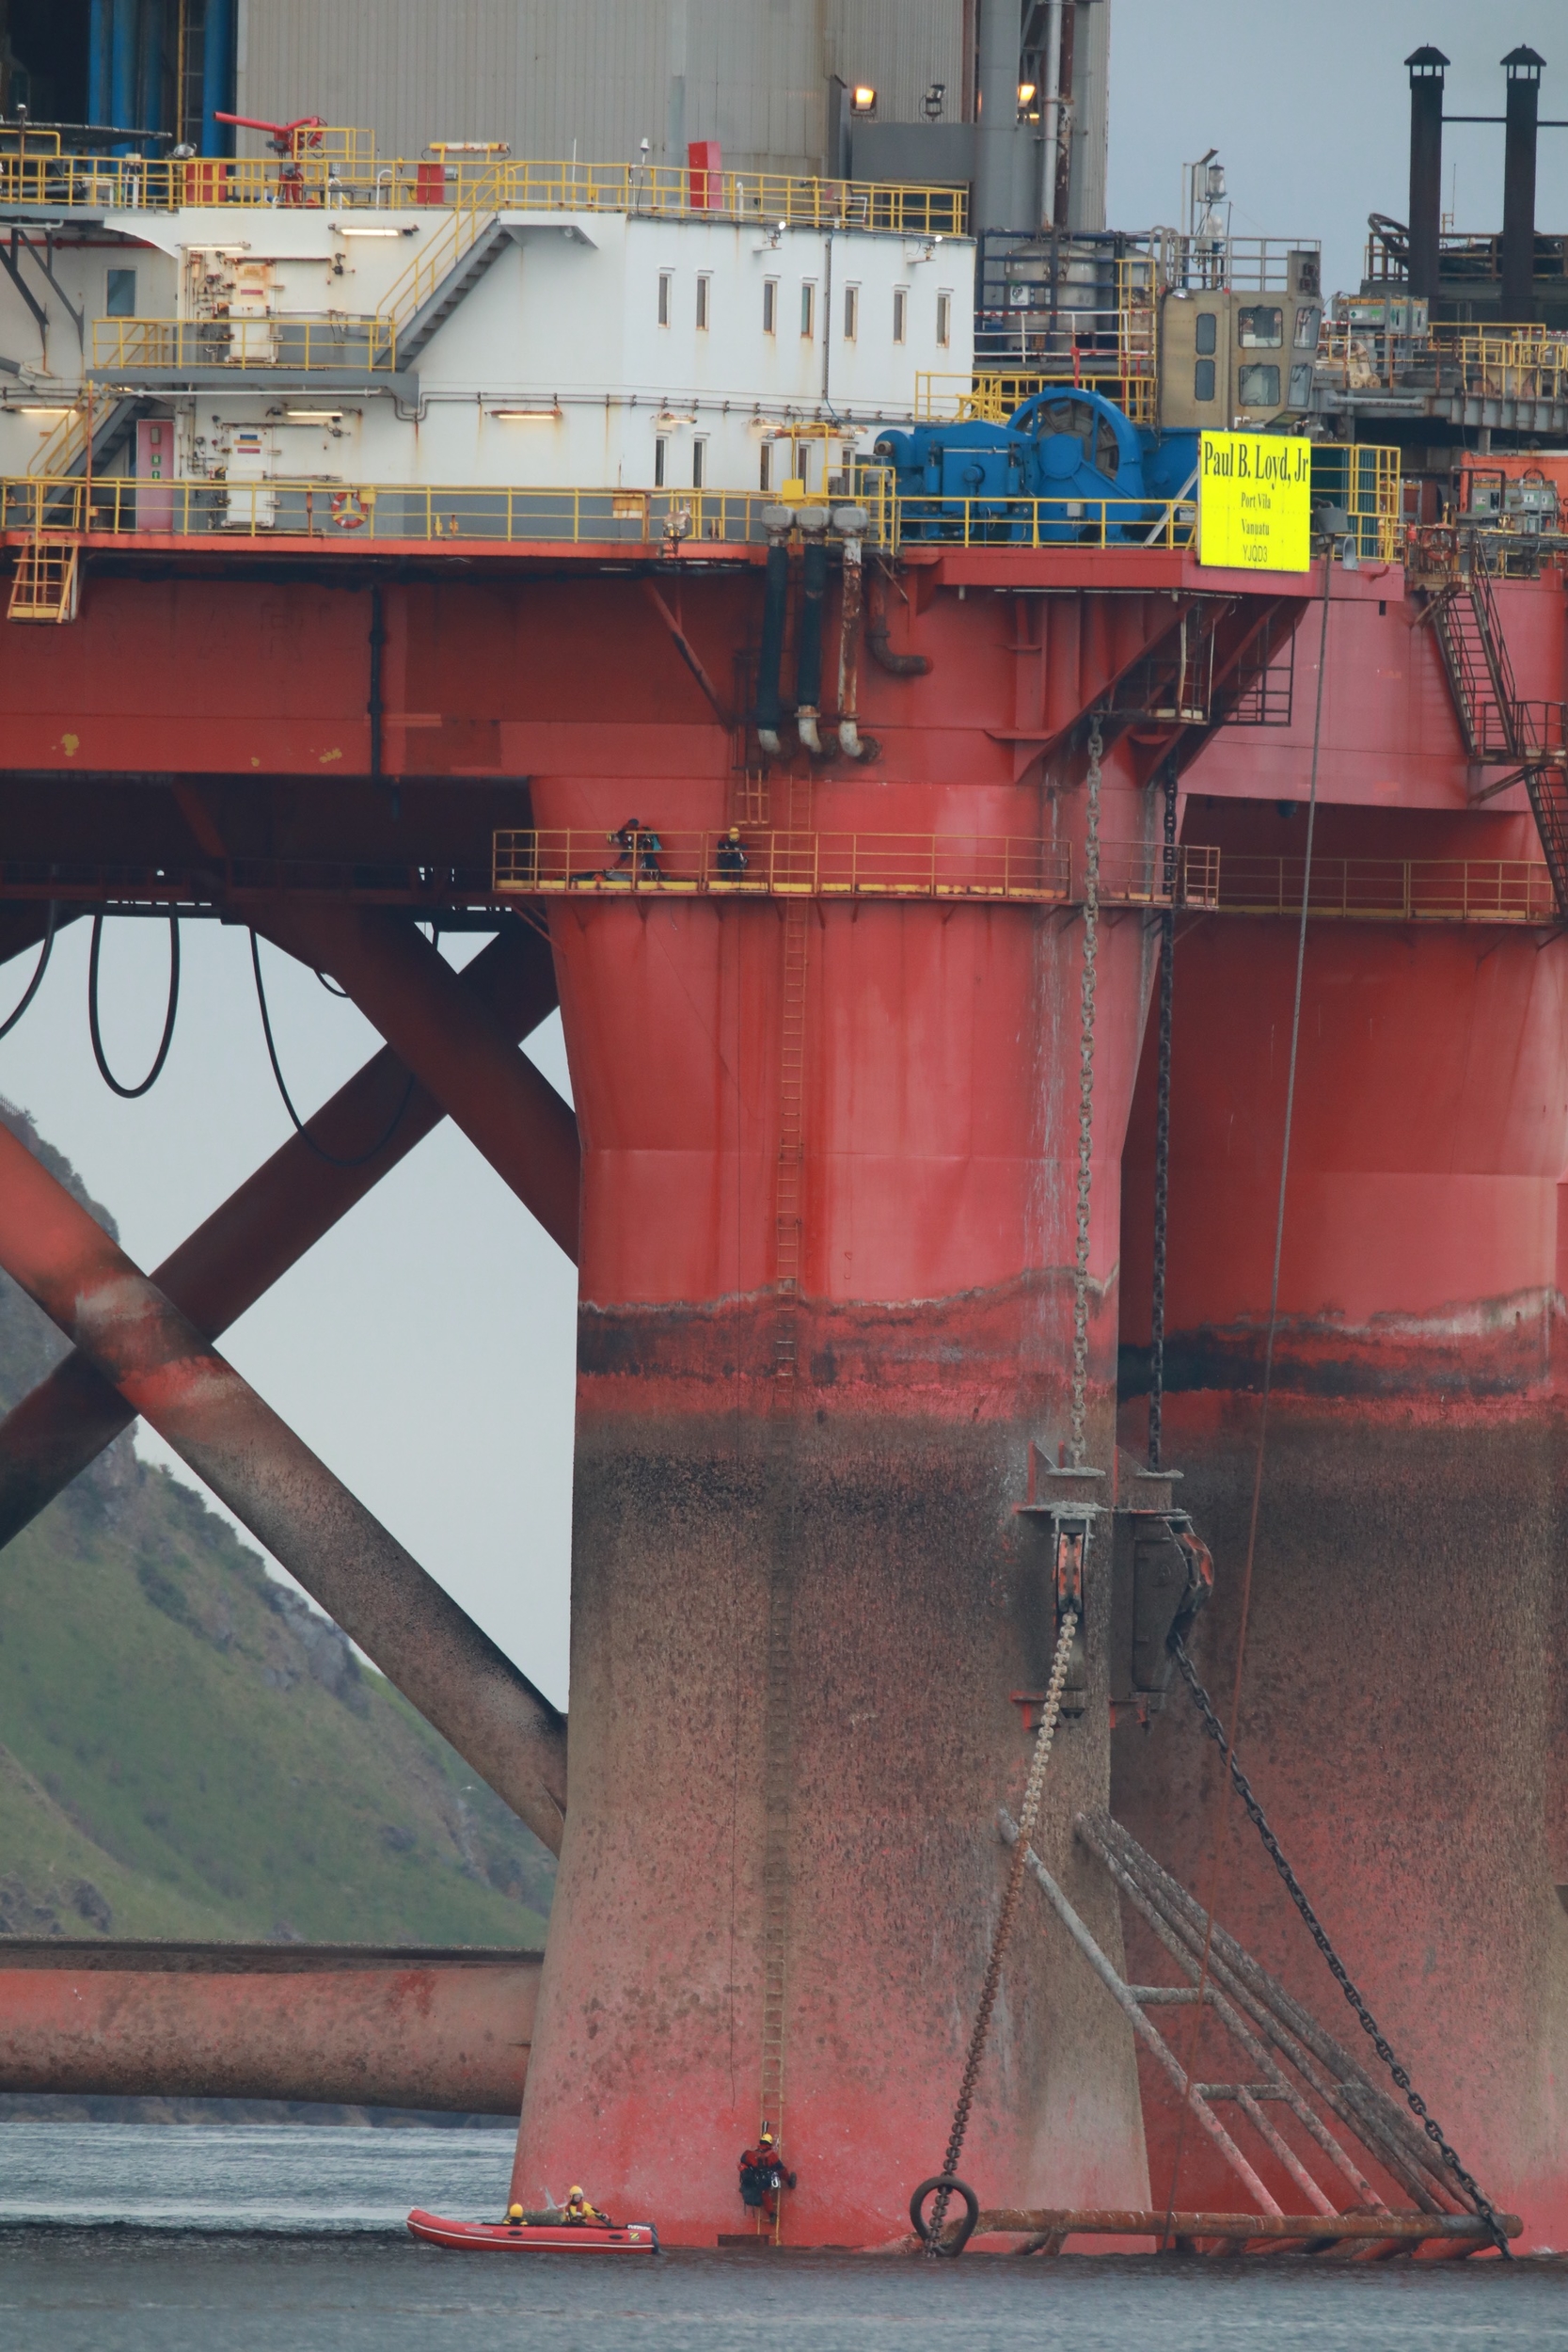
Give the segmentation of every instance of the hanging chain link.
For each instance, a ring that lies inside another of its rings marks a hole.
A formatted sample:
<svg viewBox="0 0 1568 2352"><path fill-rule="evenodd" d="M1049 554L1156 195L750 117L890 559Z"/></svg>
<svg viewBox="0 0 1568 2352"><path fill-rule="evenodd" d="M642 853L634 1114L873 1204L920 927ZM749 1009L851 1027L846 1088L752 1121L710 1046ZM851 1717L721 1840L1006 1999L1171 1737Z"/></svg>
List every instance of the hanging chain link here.
<svg viewBox="0 0 1568 2352"><path fill-rule="evenodd" d="M1161 918L1151 1318L1150 1376L1148 1449L1149 1470L1159 1471L1162 1467L1164 1340L1175 914L1173 899L1176 869L1177 773L1173 756L1164 764L1164 842L1162 885L1164 901Z"/></svg>
<svg viewBox="0 0 1568 2352"><path fill-rule="evenodd" d="M1173 1631L1167 1645L1195 1700L1206 1733L1221 1750L1233 1784L1290 1897L1363 2029L1446 2167L1484 2222L1500 2254L1512 2260L1510 2246L1498 2216L1441 2131L1384 2035L1318 1919L1231 1749L1211 1699L1199 1680L1180 1635Z"/></svg>
<svg viewBox="0 0 1568 2352"><path fill-rule="evenodd" d="M999 1913L942 2167L943 2175L954 2174L962 2153L978 2073L1000 1985L1002 1966L1018 1903L1028 1851L1040 1807L1045 1773L1051 1752L1078 1619L1076 1610L1069 1607L1063 1615L1021 1811L1009 1876ZM951 2189L939 2186L926 2241L927 2255L939 2254Z"/></svg>
<svg viewBox="0 0 1568 2352"><path fill-rule="evenodd" d="M1089 723L1085 859L1084 940L1081 988L1080 1080L1073 1339L1069 1428L1069 1457L1072 1468L1084 1468L1088 1356L1088 1311L1096 993L1099 921L1100 834L1101 771L1101 730L1098 715Z"/></svg>

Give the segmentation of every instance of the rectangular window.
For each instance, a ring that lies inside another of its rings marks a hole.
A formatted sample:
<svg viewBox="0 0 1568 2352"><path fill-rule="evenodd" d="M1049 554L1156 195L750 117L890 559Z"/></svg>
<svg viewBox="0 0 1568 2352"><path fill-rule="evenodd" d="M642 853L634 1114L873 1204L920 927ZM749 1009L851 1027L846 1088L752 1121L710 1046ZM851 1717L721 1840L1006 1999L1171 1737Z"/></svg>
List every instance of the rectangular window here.
<svg viewBox="0 0 1568 2352"><path fill-rule="evenodd" d="M843 335L846 342L853 342L857 339L860 300L860 290L858 285L847 285L844 291L844 306Z"/></svg>
<svg viewBox="0 0 1568 2352"><path fill-rule="evenodd" d="M705 485L706 469L706 458L707 441L704 437L693 439L692 452L692 487L700 489Z"/></svg>
<svg viewBox="0 0 1568 2352"><path fill-rule="evenodd" d="M950 292L943 290L938 292L936 307L936 340L939 347L947 348L951 342L951 323L952 296Z"/></svg>
<svg viewBox="0 0 1568 2352"><path fill-rule="evenodd" d="M770 278L763 280L763 332L767 335L775 334L777 326L777 310L778 280Z"/></svg>
<svg viewBox="0 0 1568 2352"><path fill-rule="evenodd" d="M1283 343L1283 313L1279 306L1257 305L1240 310L1237 314L1237 335L1240 348L1277 348Z"/></svg>
<svg viewBox="0 0 1568 2352"><path fill-rule="evenodd" d="M669 441L663 437L656 437L655 453L655 486L662 488L666 483L666 465Z"/></svg>
<svg viewBox="0 0 1568 2352"><path fill-rule="evenodd" d="M136 313L136 274L134 268L110 268L106 274L106 315L113 317L135 317Z"/></svg>
<svg viewBox="0 0 1568 2352"><path fill-rule="evenodd" d="M1305 409L1310 405L1312 392L1314 370L1311 361L1294 363L1290 371L1289 402L1291 406Z"/></svg>
<svg viewBox="0 0 1568 2352"><path fill-rule="evenodd" d="M1196 353L1201 356L1213 356L1217 349L1217 313L1201 311L1196 314L1195 326L1196 342L1195 346Z"/></svg>
<svg viewBox="0 0 1568 2352"><path fill-rule="evenodd" d="M1238 400L1243 408L1267 408L1278 406L1280 398L1280 370L1277 364L1254 363L1240 368L1238 378Z"/></svg>
<svg viewBox="0 0 1568 2352"><path fill-rule="evenodd" d="M705 273L698 276L696 282L696 301L695 325L699 331L708 330L710 320L710 303L711 277Z"/></svg>
<svg viewBox="0 0 1568 2352"><path fill-rule="evenodd" d="M1318 342L1319 312L1318 308L1307 306L1297 309L1293 341L1298 349L1315 350Z"/></svg>
<svg viewBox="0 0 1568 2352"><path fill-rule="evenodd" d="M803 339L813 338L815 332L815 310L816 287L813 281L804 281L801 286L800 311L800 334Z"/></svg>
<svg viewBox="0 0 1568 2352"><path fill-rule="evenodd" d="M893 295L893 341L895 344L903 344L907 338L908 300L908 290L904 288L895 288Z"/></svg>
<svg viewBox="0 0 1568 2352"><path fill-rule="evenodd" d="M759 456L759 489L765 493L770 492L772 485L772 445L765 440L760 446Z"/></svg>
<svg viewBox="0 0 1568 2352"><path fill-rule="evenodd" d="M1212 401L1215 398L1216 381L1215 360L1211 358L1199 358L1195 363L1194 397L1196 401Z"/></svg>
<svg viewBox="0 0 1568 2352"><path fill-rule="evenodd" d="M671 324L673 291L673 272L661 271L658 276L657 290L657 324L662 326L667 326Z"/></svg>

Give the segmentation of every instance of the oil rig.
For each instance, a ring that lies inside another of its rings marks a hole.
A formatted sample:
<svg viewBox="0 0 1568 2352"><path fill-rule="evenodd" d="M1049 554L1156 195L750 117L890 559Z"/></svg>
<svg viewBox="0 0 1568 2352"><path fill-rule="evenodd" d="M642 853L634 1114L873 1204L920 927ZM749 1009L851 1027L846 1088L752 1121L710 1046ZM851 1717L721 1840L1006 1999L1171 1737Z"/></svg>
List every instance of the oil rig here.
<svg viewBox="0 0 1568 2352"><path fill-rule="evenodd" d="M1460 2252L1568 2244L1568 1801L1560 1357L1564 1299L1568 339L1558 314L1565 247L1532 220L1541 58L1505 58L1509 161L1502 237L1445 232L1436 211L1446 58L1413 56L1410 222L1376 215L1361 287L1326 289L1316 240L1233 235L1217 159L1193 165L1182 223L1126 233L1103 225L1107 0L931 8L925 92L840 54L814 92L802 156L710 136L684 7L659 151L623 130L624 162L530 161L476 131L405 158L313 114L263 42L237 86L231 10L93 3L84 122L0 128L0 529L10 567L0 635L0 945L24 959L73 919L224 919L336 979L386 1047L162 1267L135 1268L19 1144L0 1135L0 1259L74 1350L0 1425L0 1541L142 1414L561 1859L544 1959L4 1949L7 2086L224 2090L522 2109L515 2194L581 2178L679 2243L890 2244L947 2141L975 2014L961 2241ZM224 1361L222 1331L446 1116L579 1268L569 1723ZM760 2209L736 2196L736 2152L768 2125L795 2178ZM576 1109L515 1049L559 1006ZM459 977L433 942L460 929L492 935Z"/></svg>

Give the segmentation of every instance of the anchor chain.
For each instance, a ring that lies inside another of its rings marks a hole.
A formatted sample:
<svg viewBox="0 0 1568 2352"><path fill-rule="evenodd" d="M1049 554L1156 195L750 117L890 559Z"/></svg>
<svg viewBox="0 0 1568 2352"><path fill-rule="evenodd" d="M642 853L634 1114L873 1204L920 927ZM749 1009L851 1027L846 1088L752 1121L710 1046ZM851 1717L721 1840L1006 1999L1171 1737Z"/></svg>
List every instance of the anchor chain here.
<svg viewBox="0 0 1568 2352"><path fill-rule="evenodd" d="M1151 1311L1150 1380L1148 1434L1148 1468L1155 1472L1162 1469L1166 1260L1175 923L1174 892L1176 866L1177 778L1174 757L1167 757L1163 771L1164 804L1163 894L1165 900L1161 916Z"/></svg>
<svg viewBox="0 0 1568 2352"><path fill-rule="evenodd" d="M1222 1751L1232 1782L1289 1895L1363 2029L1443 2162L1484 2222L1501 2256L1513 2258L1499 2217L1443 2134L1384 2035L1322 1926L1284 1854L1248 1781L1235 1758L1212 1703L1198 1678L1179 1630L1173 1630L1166 1644L1196 1704L1205 1732Z"/></svg>
<svg viewBox="0 0 1568 2352"><path fill-rule="evenodd" d="M1084 939L1081 987L1080 1078L1073 1340L1069 1422L1069 1457L1073 1469L1084 1468L1088 1355L1088 1311L1096 993L1099 924L1100 834L1101 773L1101 730L1098 715L1091 721L1088 739L1085 863Z"/></svg>
<svg viewBox="0 0 1568 2352"><path fill-rule="evenodd" d="M962 2153L975 2085L1000 1983L1002 1966L1022 1883L1026 1857L1037 1817L1077 1621L1077 1611L1070 1605L1063 1615L1020 1816L1018 1836L972 2034L932 2217L925 2229L927 2255L939 2255L953 2176Z"/></svg>

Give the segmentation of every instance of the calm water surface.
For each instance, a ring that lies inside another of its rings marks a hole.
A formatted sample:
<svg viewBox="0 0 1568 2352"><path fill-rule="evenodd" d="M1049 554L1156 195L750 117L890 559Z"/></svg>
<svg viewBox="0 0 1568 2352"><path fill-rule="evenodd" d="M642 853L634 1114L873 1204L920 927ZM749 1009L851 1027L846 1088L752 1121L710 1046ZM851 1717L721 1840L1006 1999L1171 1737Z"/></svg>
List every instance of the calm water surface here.
<svg viewBox="0 0 1568 2352"><path fill-rule="evenodd" d="M8 2352L486 2352L493 2346L530 2352L718 2352L755 2344L768 2352L828 2352L896 2344L900 2352L1313 2352L1568 2347L1568 2266L1559 2263L1332 2270L1287 2261L1243 2273L1167 2258L1028 2262L973 2256L952 2265L810 2253L776 2259L689 2252L625 2265L545 2256L516 2262L451 2255L413 2245L401 2227L411 2203L472 2215L500 2210L512 2147L507 2133L282 2127L155 2127L0 2123L0 2344Z"/></svg>

